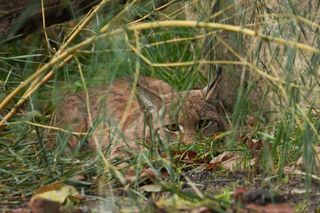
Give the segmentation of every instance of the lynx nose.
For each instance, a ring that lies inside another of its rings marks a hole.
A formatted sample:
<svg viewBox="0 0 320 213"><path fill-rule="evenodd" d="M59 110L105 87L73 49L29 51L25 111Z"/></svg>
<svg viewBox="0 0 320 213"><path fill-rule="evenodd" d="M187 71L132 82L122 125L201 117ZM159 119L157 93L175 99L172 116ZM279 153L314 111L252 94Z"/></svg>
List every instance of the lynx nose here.
<svg viewBox="0 0 320 213"><path fill-rule="evenodd" d="M184 133L182 137L182 141L180 141L184 144L192 144L195 137L195 133L191 132L188 133L187 131L186 133Z"/></svg>

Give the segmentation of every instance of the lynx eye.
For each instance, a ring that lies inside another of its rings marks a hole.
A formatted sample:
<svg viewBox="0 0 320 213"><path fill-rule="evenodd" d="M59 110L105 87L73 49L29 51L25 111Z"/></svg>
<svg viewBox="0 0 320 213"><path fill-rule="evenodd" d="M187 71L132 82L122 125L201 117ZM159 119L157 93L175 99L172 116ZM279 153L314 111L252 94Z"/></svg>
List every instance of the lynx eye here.
<svg viewBox="0 0 320 213"><path fill-rule="evenodd" d="M212 120L206 119L202 119L204 120L199 120L197 124L196 125L196 129L199 130L205 129L209 127L214 124L214 121Z"/></svg>
<svg viewBox="0 0 320 213"><path fill-rule="evenodd" d="M178 124L168 124L170 125L166 125L165 128L167 131L174 132L182 131L183 127Z"/></svg>

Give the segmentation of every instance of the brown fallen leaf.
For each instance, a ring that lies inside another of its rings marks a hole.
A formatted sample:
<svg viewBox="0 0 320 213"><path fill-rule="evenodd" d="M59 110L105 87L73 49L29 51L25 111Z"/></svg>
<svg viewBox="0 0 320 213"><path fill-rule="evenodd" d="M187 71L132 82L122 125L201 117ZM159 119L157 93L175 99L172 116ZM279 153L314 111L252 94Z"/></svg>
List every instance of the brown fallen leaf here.
<svg viewBox="0 0 320 213"><path fill-rule="evenodd" d="M182 162L191 164L192 163L199 163L203 162L203 159L200 159L198 154L197 152L192 150L184 151L178 150L174 150L173 152L172 150L172 155L174 158L174 159Z"/></svg>
<svg viewBox="0 0 320 213"><path fill-rule="evenodd" d="M144 168L141 173L137 175L136 170L132 165L131 167L127 169L124 176L126 180L130 183L134 182L135 180L144 178L149 179L155 179L156 175L152 170L148 168Z"/></svg>
<svg viewBox="0 0 320 213"><path fill-rule="evenodd" d="M70 199L75 202L79 202L85 198L79 194L76 189L72 186L67 185L63 182L57 182L47 185L43 186L38 189L34 191L34 194L31 200L39 198L44 199L62 204L68 199Z"/></svg>
<svg viewBox="0 0 320 213"><path fill-rule="evenodd" d="M72 203L76 202L77 203L84 199L84 197L78 193L76 189L72 186L67 185L63 182L57 182L55 183L43 186L38 189L34 191L34 194L30 201L28 205L31 209L33 213L47 213L60 212L60 207L61 207L68 201Z"/></svg>
<svg viewBox="0 0 320 213"><path fill-rule="evenodd" d="M237 141L246 145L246 146L254 155L257 151L258 153L264 149L262 148L272 149L272 144L269 143L265 141L261 140L253 139L252 136L244 135L239 135Z"/></svg>
<svg viewBox="0 0 320 213"><path fill-rule="evenodd" d="M283 168L285 169L284 170L285 174L295 175L306 176L307 174L307 173L302 171L298 169L292 168L287 166ZM320 177L316 175L308 175L313 179L319 181L320 181Z"/></svg>
<svg viewBox="0 0 320 213"><path fill-rule="evenodd" d="M259 140L251 139L252 138L247 138L245 142L245 143L250 151L254 152L262 150L263 146L263 141Z"/></svg>
<svg viewBox="0 0 320 213"><path fill-rule="evenodd" d="M245 127L247 130L251 130L255 128L254 127L256 126L256 119L255 117L251 115L247 115Z"/></svg>
<svg viewBox="0 0 320 213"><path fill-rule="evenodd" d="M264 157L264 153L267 154L271 153L270 150L272 149L272 145L269 143L265 141L253 139L249 137L243 136L245 137L240 137L238 138L240 142L245 144L245 145L248 149L252 155L253 157L250 162L250 164L253 168L255 172L255 173L259 173L262 171L261 168L261 161L262 161Z"/></svg>
<svg viewBox="0 0 320 213"><path fill-rule="evenodd" d="M233 152L223 152L223 153L219 155L210 161L211 162L207 165L206 170L212 171L217 169L217 168L221 167L230 171L234 171L239 168L241 168L242 161L240 156Z"/></svg>
<svg viewBox="0 0 320 213"><path fill-rule="evenodd" d="M41 198L33 198L29 203L28 205L32 212L33 213L58 213L62 212L60 210L61 204L58 202L45 199Z"/></svg>

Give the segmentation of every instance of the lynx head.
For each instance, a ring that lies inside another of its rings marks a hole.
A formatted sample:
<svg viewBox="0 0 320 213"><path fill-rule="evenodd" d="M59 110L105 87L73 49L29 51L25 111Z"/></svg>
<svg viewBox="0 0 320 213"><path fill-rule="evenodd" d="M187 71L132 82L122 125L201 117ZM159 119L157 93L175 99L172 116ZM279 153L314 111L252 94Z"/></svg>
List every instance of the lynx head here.
<svg viewBox="0 0 320 213"><path fill-rule="evenodd" d="M223 118L216 108L217 102L217 96L215 93L215 89L220 79L218 78L203 89L194 90L161 95L156 94L144 87L139 85L137 87L137 98L142 109L146 114L148 118L149 124L158 134L161 140L175 141L179 141L185 144L189 144L192 143L196 136L205 137L209 137L226 129Z"/></svg>

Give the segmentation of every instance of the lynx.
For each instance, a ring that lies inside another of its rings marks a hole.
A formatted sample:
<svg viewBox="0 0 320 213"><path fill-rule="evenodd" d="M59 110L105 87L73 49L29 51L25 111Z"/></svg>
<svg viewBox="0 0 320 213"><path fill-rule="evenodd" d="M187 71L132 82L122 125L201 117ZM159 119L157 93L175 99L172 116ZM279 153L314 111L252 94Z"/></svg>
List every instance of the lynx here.
<svg viewBox="0 0 320 213"><path fill-rule="evenodd" d="M94 129L92 134L87 140L90 148L94 149L98 146L107 146L111 147L111 156L115 156L127 149L140 151L143 148L135 141L143 139L149 143L153 133L157 134L160 140L165 140L169 142L176 141L186 144L191 144L196 136L208 137L225 130L226 126L223 119L216 107L217 100L214 92L218 79L213 82L203 89L179 92L175 92L171 86L163 81L149 77L140 77L137 85L135 94L132 96L132 82L127 78L116 80L110 87L103 87L91 88L88 92L89 96L87 100L85 93L81 92L67 95L57 108L56 116L57 126L78 132L88 132L90 128ZM72 136L69 139L69 147L74 148L79 142L79 138ZM93 123L90 123L90 116Z"/></svg>

